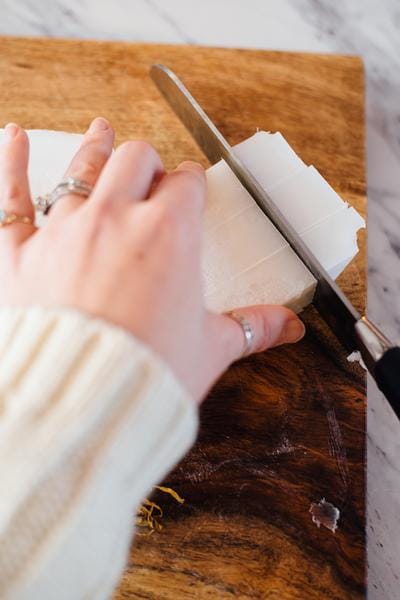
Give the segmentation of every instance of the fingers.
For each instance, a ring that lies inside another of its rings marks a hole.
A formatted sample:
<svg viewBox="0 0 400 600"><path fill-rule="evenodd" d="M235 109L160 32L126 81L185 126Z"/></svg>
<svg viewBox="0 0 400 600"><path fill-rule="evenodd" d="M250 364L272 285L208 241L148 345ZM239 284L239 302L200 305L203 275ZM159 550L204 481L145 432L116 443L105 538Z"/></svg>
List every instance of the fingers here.
<svg viewBox="0 0 400 600"><path fill-rule="evenodd" d="M104 166L111 155L114 141L114 131L106 119L99 117L93 120L89 128L85 134L80 148L72 160L65 174L65 177L73 177L81 180L87 183L91 186L95 186ZM75 194L70 194L60 198L55 204L49 213L51 218L59 218L71 213L84 203L88 198Z"/></svg>
<svg viewBox="0 0 400 600"><path fill-rule="evenodd" d="M295 313L285 307L272 305L262 305L243 308L234 311L246 319L250 325L254 334L254 339L252 344L251 353L261 352L269 348L288 343L294 343L302 339L305 333L305 326ZM226 366L242 357L246 346L244 333L241 325L231 317L224 315L211 315L214 317L213 330L214 342L219 348L223 362Z"/></svg>
<svg viewBox="0 0 400 600"><path fill-rule="evenodd" d="M205 172L202 166L195 162L189 161L185 161L178 166L174 171L163 177L155 189L151 197L154 200L167 206L170 210L175 211L184 217L186 222L192 216L197 219L202 213L204 207L206 191L206 181Z"/></svg>
<svg viewBox="0 0 400 600"><path fill-rule="evenodd" d="M30 196L27 172L29 155L29 141L26 132L15 124L11 123L5 127L4 140L0 148L0 208L8 212L34 219L34 211ZM0 238L15 244L19 244L30 236L36 229L33 224L15 223L0 228Z"/></svg>
<svg viewBox="0 0 400 600"><path fill-rule="evenodd" d="M103 170L99 179L97 187L92 196L92 203L98 205L112 204L117 207L147 199L154 182L163 176L164 168L160 157L151 145L143 141L129 141L120 145L112 156Z"/></svg>

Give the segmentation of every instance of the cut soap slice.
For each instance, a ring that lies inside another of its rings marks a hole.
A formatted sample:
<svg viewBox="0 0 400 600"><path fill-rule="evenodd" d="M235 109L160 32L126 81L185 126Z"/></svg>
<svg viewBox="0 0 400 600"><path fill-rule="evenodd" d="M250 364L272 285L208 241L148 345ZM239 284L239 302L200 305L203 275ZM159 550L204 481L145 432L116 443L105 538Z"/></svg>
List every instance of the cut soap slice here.
<svg viewBox="0 0 400 600"><path fill-rule="evenodd" d="M266 188L270 197L279 207L281 211L300 235L337 212L347 208L347 205L312 165L303 169L292 176L272 186Z"/></svg>
<svg viewBox="0 0 400 600"><path fill-rule="evenodd" d="M259 182L265 189L286 179L290 176L306 167L304 163L296 154L284 138L280 132L272 133L259 131L252 137L243 141L235 146L235 152L252 172Z"/></svg>

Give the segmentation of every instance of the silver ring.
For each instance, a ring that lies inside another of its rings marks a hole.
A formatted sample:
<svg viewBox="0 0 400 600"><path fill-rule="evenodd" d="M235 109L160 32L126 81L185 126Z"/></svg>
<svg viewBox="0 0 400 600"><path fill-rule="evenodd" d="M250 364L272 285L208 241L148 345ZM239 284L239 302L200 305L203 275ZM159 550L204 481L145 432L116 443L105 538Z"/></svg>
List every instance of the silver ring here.
<svg viewBox="0 0 400 600"><path fill-rule="evenodd" d="M47 214L53 205L63 196L71 194L76 194L84 197L88 197L94 189L85 181L72 177L67 177L58 184L51 193L39 196L33 201L35 209L45 214Z"/></svg>
<svg viewBox="0 0 400 600"><path fill-rule="evenodd" d="M245 347L243 352L240 358L248 355L251 351L255 335L253 330L248 320L239 313L234 311L230 311L224 314L236 321L241 327L244 335Z"/></svg>

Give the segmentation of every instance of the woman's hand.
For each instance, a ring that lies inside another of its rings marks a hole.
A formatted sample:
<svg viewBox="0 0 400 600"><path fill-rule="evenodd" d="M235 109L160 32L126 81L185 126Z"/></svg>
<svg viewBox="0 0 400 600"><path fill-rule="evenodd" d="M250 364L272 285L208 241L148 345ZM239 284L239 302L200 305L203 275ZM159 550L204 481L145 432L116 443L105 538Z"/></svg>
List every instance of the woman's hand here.
<svg viewBox="0 0 400 600"><path fill-rule="evenodd" d="M53 208L45 225L39 231L31 225L16 223L0 229L0 305L22 305L69 306L121 326L146 343L167 362L196 400L201 400L212 384L230 364L241 356L244 348L244 335L241 327L231 317L211 313L205 308L202 290L201 264L202 218L206 187L204 170L197 163L185 162L170 174L165 173L159 156L151 146L141 141L125 142L111 155L115 133L104 119L97 118L92 123L66 174L84 180L95 187L88 200L74 194L61 198ZM28 142L26 132L11 123L6 128L6 139L0 151L0 208L21 215L34 217L27 178ZM295 342L304 335L304 326L292 311L278 306L245 307L238 311L250 322L255 334L252 351L258 352L279 344Z"/></svg>

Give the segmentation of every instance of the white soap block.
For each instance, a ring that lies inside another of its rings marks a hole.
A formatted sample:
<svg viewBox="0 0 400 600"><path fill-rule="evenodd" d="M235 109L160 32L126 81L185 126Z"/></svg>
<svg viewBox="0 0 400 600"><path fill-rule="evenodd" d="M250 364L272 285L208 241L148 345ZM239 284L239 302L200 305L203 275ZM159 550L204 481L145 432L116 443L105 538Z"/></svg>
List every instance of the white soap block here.
<svg viewBox="0 0 400 600"><path fill-rule="evenodd" d="M351 207L344 207L344 208L309 230L301 236L304 241L334 280L351 261L358 251L357 238L356 234L359 229L365 226L365 223L361 216Z"/></svg>
<svg viewBox="0 0 400 600"><path fill-rule="evenodd" d="M284 248L287 244L276 228L264 215L260 208L252 200L252 204L237 216L231 218L212 228L206 232L205 237L203 256L203 271L206 275L206 294L226 280L238 275L260 261ZM254 243L243 245L239 242L243 239L254 239Z"/></svg>
<svg viewBox="0 0 400 600"><path fill-rule="evenodd" d="M316 281L309 271L288 246L286 246L273 255L242 272L237 276L225 281L221 285L214 287L213 291L206 292L206 304L210 309L220 312L224 312L237 307L261 303L270 304L283 304L295 311L299 312L312 301L316 285Z"/></svg>
<svg viewBox="0 0 400 600"><path fill-rule="evenodd" d="M295 173L307 167L279 132L273 133L260 131L251 137L238 144L234 147L234 151L246 166L250 169L261 185L266 189L286 179Z"/></svg>
<svg viewBox="0 0 400 600"><path fill-rule="evenodd" d="M236 215L240 213L247 208L254 205L254 201L228 167L224 161L220 161L207 170L207 183L208 187L207 196L207 209L204 214L204 226L208 230L217 226ZM223 181L223 185L221 187L221 181Z"/></svg>
<svg viewBox="0 0 400 600"><path fill-rule="evenodd" d="M262 186L267 189L289 178L300 171L305 170L306 166L295 153L280 133L269 133L261 131L250 138L240 143L234 147L234 151L252 172ZM241 212L246 208L254 205L254 201L243 187L224 161L220 161L207 170L208 194L207 209L204 216L204 224L207 229L213 227ZM223 179L223 186L219 185Z"/></svg>
<svg viewBox="0 0 400 600"><path fill-rule="evenodd" d="M270 187L264 186L271 198L294 228L301 234L325 219L348 206L314 167L310 166L279 183Z"/></svg>
<svg viewBox="0 0 400 600"><path fill-rule="evenodd" d="M205 230L203 266L207 307L219 312L252 303L284 304L298 311L311 302L316 283L314 279L272 224L262 212L255 209L256 204L223 160L207 170L208 192L204 218ZM359 214L340 198L314 167L307 167L297 156L281 135L259 132L234 148L235 152L260 183L332 277L336 278L357 253L357 231L366 224Z"/></svg>
<svg viewBox="0 0 400 600"><path fill-rule="evenodd" d="M33 198L50 192L61 180L72 158L80 146L83 136L79 134L67 134L63 132L42 130L27 130L30 144L30 153L28 174L30 183L31 194ZM3 140L4 134L4 130L0 129L0 144Z"/></svg>

